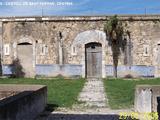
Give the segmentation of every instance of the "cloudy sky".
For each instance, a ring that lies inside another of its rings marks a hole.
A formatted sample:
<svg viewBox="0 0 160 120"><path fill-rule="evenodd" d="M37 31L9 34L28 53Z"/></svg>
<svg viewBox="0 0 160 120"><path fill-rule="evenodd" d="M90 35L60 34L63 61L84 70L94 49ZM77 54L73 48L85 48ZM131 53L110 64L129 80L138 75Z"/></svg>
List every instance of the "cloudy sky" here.
<svg viewBox="0 0 160 120"><path fill-rule="evenodd" d="M65 16L92 15L99 15L118 14L160 14L160 0L0 0L0 16L39 16L43 15L45 16L52 15Z"/></svg>

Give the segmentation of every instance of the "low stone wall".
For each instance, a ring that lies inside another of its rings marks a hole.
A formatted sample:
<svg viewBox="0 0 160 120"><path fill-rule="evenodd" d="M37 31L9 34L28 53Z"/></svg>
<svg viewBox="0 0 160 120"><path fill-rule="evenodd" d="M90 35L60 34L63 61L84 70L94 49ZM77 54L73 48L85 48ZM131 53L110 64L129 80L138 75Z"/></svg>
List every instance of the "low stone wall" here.
<svg viewBox="0 0 160 120"><path fill-rule="evenodd" d="M135 77L154 77L155 71L155 67L153 66L137 65L127 66L122 65L124 66L118 66L117 71L118 69L118 76L121 77L125 77L129 76L137 78ZM112 65L106 65L105 69L106 73L106 76L113 76L113 69Z"/></svg>
<svg viewBox="0 0 160 120"><path fill-rule="evenodd" d="M36 75L41 76L43 76L54 77L58 75L62 75L66 77L81 76L82 76L82 65L70 64L61 65L57 64L52 64L54 65L49 64L47 65L36 65ZM155 71L155 67L153 66L138 65L134 65L129 67L130 66L124 66L120 65L122 66L118 66L118 76L120 77L124 77L130 75L133 77L154 77ZM106 77L109 76L113 76L113 69L112 65L106 65L105 67ZM8 65L4 65L3 68L3 75L8 75L12 74L11 68L12 67Z"/></svg>
<svg viewBox="0 0 160 120"><path fill-rule="evenodd" d="M135 97L135 104L134 102L135 107L135 111L138 112L144 113L149 112L156 112L160 113L160 85L138 85L136 86Z"/></svg>
<svg viewBox="0 0 160 120"><path fill-rule="evenodd" d="M36 65L36 75L49 76L50 78L50 76L52 77L60 75L62 75L66 77L72 77L81 76L82 74L82 65L75 65L69 64L61 65L55 64L53 65Z"/></svg>
<svg viewBox="0 0 160 120"><path fill-rule="evenodd" d="M46 86L38 85L0 85L0 92L9 91L18 91L19 93L12 96L7 97L1 100L0 101L0 120L31 120L35 119L35 117L41 113L45 108L47 103L47 88Z"/></svg>

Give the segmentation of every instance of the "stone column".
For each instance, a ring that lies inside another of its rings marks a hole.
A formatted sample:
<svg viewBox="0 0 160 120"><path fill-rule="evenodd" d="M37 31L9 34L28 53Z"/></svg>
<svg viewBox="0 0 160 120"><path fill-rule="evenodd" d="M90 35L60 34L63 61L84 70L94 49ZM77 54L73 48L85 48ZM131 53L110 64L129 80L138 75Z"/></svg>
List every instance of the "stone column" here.
<svg viewBox="0 0 160 120"><path fill-rule="evenodd" d="M62 65L63 63L63 54L62 41L59 41L59 47L58 45L59 51L59 64Z"/></svg>

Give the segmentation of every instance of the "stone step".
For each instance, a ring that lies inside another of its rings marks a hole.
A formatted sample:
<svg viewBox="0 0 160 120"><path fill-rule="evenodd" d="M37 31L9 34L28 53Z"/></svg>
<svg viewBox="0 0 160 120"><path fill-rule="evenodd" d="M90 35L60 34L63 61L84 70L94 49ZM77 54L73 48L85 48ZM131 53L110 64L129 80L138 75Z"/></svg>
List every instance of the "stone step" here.
<svg viewBox="0 0 160 120"><path fill-rule="evenodd" d="M93 91L98 90L103 90L104 92L104 87L102 86L88 86L84 88L83 88L82 92L84 90L95 90Z"/></svg>
<svg viewBox="0 0 160 120"><path fill-rule="evenodd" d="M94 95L93 97L97 97L95 95L100 95L105 94L103 89L98 89L100 90L96 89L91 89L93 90L87 89L86 89L82 90L82 92L80 94L80 96L86 94L90 96Z"/></svg>
<svg viewBox="0 0 160 120"><path fill-rule="evenodd" d="M104 96L100 96L94 97L94 98L90 96L85 95L78 98L80 99L77 100L84 101L105 101L105 96L103 95Z"/></svg>
<svg viewBox="0 0 160 120"><path fill-rule="evenodd" d="M103 84L97 83L98 84L88 83L84 85L89 86L96 86L99 87L97 86L103 87Z"/></svg>
<svg viewBox="0 0 160 120"><path fill-rule="evenodd" d="M84 85L86 85L99 86L103 86L103 83L96 82L94 83L95 82L90 82L89 84L89 82Z"/></svg>
<svg viewBox="0 0 160 120"><path fill-rule="evenodd" d="M104 91L104 87L100 86L99 87L95 86L96 87L90 86L83 88L83 90L86 89L94 90L92 89L97 90L99 90L100 89Z"/></svg>
<svg viewBox="0 0 160 120"><path fill-rule="evenodd" d="M97 100L99 99L93 99L95 100L91 99L85 99L87 100L81 99L83 100L79 99L79 101L84 102L96 102L94 103L98 102L99 103L103 101L105 103L106 102L105 99Z"/></svg>
<svg viewBox="0 0 160 120"><path fill-rule="evenodd" d="M96 78L88 78L87 81L104 81L102 79Z"/></svg>
<svg viewBox="0 0 160 120"><path fill-rule="evenodd" d="M100 99L105 98L105 95L103 94L98 94L90 95L83 93L85 94L82 94L78 97L81 98L91 98L96 99L94 98ZM95 98L95 96L96 96L96 97Z"/></svg>
<svg viewBox="0 0 160 120"><path fill-rule="evenodd" d="M80 96L83 95L87 94L87 95L91 96L96 97L95 95L101 95L105 93L102 91L83 91L85 92L82 92L81 91ZM88 92L89 92L89 93L88 94Z"/></svg>
<svg viewBox="0 0 160 120"><path fill-rule="evenodd" d="M89 88L87 89L92 88L90 89L95 88L93 89L105 88L101 85L97 86L99 85L85 85L88 86L83 89Z"/></svg>
<svg viewBox="0 0 160 120"><path fill-rule="evenodd" d="M106 103L103 101L89 101L91 102L86 102L86 106L97 107L106 107Z"/></svg>
<svg viewBox="0 0 160 120"><path fill-rule="evenodd" d="M95 101L93 102L100 101L105 101L105 99L104 98L98 99L87 98L81 97L83 98L79 98L79 101L84 102L88 102Z"/></svg>
<svg viewBox="0 0 160 120"><path fill-rule="evenodd" d="M87 92L96 93L103 93L105 91L101 89L100 90L96 90L92 89L93 90L87 89L86 89L81 92L83 93L89 93Z"/></svg>
<svg viewBox="0 0 160 120"><path fill-rule="evenodd" d="M103 84L103 82L101 81L87 81L86 83L99 84Z"/></svg>

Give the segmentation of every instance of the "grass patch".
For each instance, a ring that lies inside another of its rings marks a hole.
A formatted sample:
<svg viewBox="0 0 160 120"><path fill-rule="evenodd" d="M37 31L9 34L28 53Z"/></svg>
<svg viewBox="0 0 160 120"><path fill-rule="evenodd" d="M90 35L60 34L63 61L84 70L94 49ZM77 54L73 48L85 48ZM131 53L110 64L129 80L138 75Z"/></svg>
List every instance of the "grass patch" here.
<svg viewBox="0 0 160 120"><path fill-rule="evenodd" d="M44 80L36 79L30 79L24 78L14 79L10 78L8 79L0 79L0 84L33 84L46 85L48 90L48 104L53 104L58 106L59 107L69 107L73 105L77 100L77 97L84 85L85 80L84 79L72 80L60 78L52 79L54 80L42 79Z"/></svg>
<svg viewBox="0 0 160 120"><path fill-rule="evenodd" d="M152 85L160 85L160 79L144 79L134 80L130 79L132 80L116 79L105 79L104 81L105 89L107 92L107 96L109 101L108 101L111 108L114 109L119 109L132 108L134 104L134 100L135 88L136 85L140 85L142 84L147 85L145 84Z"/></svg>

